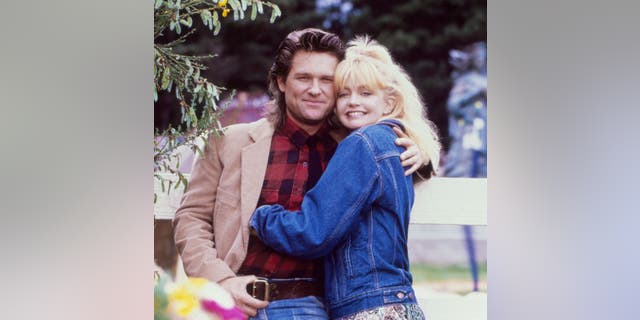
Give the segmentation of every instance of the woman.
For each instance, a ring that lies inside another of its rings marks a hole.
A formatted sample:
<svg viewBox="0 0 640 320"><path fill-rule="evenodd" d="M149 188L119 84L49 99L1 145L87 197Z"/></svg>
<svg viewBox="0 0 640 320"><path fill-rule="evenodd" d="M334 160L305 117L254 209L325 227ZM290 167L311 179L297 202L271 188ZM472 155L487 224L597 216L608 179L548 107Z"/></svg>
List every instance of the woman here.
<svg viewBox="0 0 640 320"><path fill-rule="evenodd" d="M414 140L425 158L430 160L431 173L437 169L440 147L434 128L424 115L424 107L417 90L402 67L395 63L385 47L366 37L361 37L349 42L345 59L339 63L335 73L337 99L335 113L342 126L353 131L339 145L326 170L314 188L306 194L300 211L291 212L278 205L261 206L254 212L250 224L261 239L275 250L306 258L324 257L325 293L332 319L425 319L413 291L407 251L407 235L410 211L414 200L412 176L405 176L399 156L403 148L394 145L395 136L392 127L399 127Z"/></svg>

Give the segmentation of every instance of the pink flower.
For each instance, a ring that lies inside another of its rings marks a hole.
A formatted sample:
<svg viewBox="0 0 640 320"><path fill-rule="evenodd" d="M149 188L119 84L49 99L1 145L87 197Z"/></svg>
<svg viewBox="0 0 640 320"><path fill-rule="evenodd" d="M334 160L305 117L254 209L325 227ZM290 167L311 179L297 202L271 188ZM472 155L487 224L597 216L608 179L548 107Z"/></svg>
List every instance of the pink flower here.
<svg viewBox="0 0 640 320"><path fill-rule="evenodd" d="M235 306L231 308L227 309L222 307L219 303L213 300L208 300L204 299L200 301L201 306L204 310L217 315L226 320L242 320L246 319L244 313Z"/></svg>

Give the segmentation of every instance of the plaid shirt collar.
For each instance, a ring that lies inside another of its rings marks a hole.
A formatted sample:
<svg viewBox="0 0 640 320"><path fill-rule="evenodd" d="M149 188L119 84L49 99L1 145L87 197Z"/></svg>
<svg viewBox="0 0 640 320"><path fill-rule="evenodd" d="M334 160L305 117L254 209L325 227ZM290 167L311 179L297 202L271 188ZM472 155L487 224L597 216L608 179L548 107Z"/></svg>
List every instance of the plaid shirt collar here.
<svg viewBox="0 0 640 320"><path fill-rule="evenodd" d="M302 148L306 144L308 140L311 136L306 131L301 128L287 115L284 122L283 126L278 131L279 134L289 137L292 143L298 148ZM331 141L334 139L329 135L330 130L329 126L325 121L320 129L313 135L317 139L321 141Z"/></svg>

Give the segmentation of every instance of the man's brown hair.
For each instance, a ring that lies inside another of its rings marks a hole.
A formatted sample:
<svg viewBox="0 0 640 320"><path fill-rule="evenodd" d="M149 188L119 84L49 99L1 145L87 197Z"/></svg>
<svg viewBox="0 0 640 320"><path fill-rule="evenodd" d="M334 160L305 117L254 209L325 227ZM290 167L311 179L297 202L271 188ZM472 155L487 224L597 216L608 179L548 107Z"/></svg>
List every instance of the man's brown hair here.
<svg viewBox="0 0 640 320"><path fill-rule="evenodd" d="M268 78L269 91L274 101L266 106L265 111L265 115L278 129L284 122L284 118L286 114L286 106L284 93L280 91L277 80L280 76L284 81L291 69L293 57L297 51L302 50L308 52L318 52L334 54L339 61L344 58L345 48L344 44L340 38L336 35L316 28L307 28L289 33L285 39L279 45L274 62L269 71Z"/></svg>

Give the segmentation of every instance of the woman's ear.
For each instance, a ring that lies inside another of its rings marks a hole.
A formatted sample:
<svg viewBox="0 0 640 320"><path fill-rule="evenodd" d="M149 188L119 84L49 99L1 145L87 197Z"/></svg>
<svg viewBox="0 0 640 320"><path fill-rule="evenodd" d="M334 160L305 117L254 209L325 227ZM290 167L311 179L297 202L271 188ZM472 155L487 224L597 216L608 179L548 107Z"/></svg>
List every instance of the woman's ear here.
<svg viewBox="0 0 640 320"><path fill-rule="evenodd" d="M277 76L276 78L279 90L284 93L285 91L285 80L287 79L283 79L281 76Z"/></svg>
<svg viewBox="0 0 640 320"><path fill-rule="evenodd" d="M395 100L392 96L388 96L385 100L385 105L383 111L383 115L388 115L392 113L394 109L395 105Z"/></svg>

